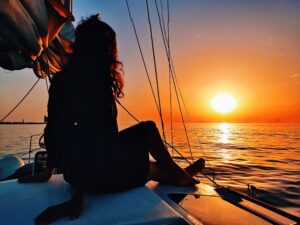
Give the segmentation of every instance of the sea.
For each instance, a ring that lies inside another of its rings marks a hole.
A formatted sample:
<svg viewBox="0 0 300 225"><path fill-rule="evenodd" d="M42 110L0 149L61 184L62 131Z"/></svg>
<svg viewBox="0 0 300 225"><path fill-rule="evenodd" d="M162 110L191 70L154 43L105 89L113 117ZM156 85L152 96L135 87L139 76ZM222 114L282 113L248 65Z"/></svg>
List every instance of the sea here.
<svg viewBox="0 0 300 225"><path fill-rule="evenodd" d="M246 193L248 185L256 186L258 196L261 200L299 217L300 213L300 123L188 123L185 128L182 124L172 124L172 130L170 124L166 125L165 134L167 142L175 147L175 150L169 148L170 153L178 164L183 167L188 165L187 161L191 162L201 157L205 157L207 169L203 172L210 174L214 173L214 181L221 185L228 186ZM37 125L33 124L24 124L20 125L0 125L0 158L9 154L18 154L28 161L28 152L31 140L32 146L32 150L38 149L38 141L45 125L41 124ZM199 181L213 185L210 180L200 175ZM129 124L121 124L120 129L126 128ZM212 179L212 175L207 176Z"/></svg>

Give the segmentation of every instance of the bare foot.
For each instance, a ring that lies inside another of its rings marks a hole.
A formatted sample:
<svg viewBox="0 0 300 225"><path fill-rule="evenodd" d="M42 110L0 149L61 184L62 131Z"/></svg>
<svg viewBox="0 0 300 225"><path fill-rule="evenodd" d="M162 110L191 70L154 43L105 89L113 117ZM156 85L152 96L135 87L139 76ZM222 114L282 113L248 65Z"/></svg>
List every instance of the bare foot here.
<svg viewBox="0 0 300 225"><path fill-rule="evenodd" d="M194 186L196 184L200 183L199 181L195 179L184 169L180 169L177 174L175 180L175 185L180 186Z"/></svg>
<svg viewBox="0 0 300 225"><path fill-rule="evenodd" d="M195 179L183 170L183 171L182 175L178 175L175 179L175 185L180 186L193 186L201 182L199 182L199 181Z"/></svg>
<svg viewBox="0 0 300 225"><path fill-rule="evenodd" d="M192 164L185 168L185 170L190 176L194 176L198 173L202 171L205 167L205 160L202 158L199 159Z"/></svg>
<svg viewBox="0 0 300 225"><path fill-rule="evenodd" d="M205 160L202 158L200 158L192 164L187 167L180 173L175 180L175 184L179 186L192 186L198 183L200 183L200 182L192 177L203 170L205 166Z"/></svg>
<svg viewBox="0 0 300 225"><path fill-rule="evenodd" d="M72 199L68 201L61 203L61 204L49 207L40 214L35 218L35 224L38 225L44 225L49 224L62 217L69 216L71 220L77 219L83 212L84 210L83 193L75 189Z"/></svg>

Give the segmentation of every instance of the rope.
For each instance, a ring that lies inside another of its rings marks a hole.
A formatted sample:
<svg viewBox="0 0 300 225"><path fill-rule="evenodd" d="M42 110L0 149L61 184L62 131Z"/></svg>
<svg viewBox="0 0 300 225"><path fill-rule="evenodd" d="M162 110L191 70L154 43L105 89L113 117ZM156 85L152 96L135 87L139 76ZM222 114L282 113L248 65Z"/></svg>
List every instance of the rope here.
<svg viewBox="0 0 300 225"><path fill-rule="evenodd" d="M171 127L170 128L171 138L171 142L172 146L174 145L173 130L173 114L172 97L172 91L171 66L170 62L168 59L169 73L169 94L170 112L170 123ZM170 18L169 1L170 0L167 0L167 29L168 33L167 38L168 50L170 56L170 37L169 32ZM163 27L165 31L165 24L163 14L163 5L162 0L160 1L161 7L161 12L163 23ZM173 149L172 148L172 157L174 153Z"/></svg>
<svg viewBox="0 0 300 225"><path fill-rule="evenodd" d="M157 0L155 1L156 8L159 20L160 28L167 57L169 65L169 76L170 98L170 107L171 123L171 127L172 145L168 144L165 138L164 144L169 147L173 150L184 159L187 163L192 164L189 160L185 157L173 146L172 109L172 89L170 84L172 84L171 79L173 82L174 88L180 112L181 117L183 124L192 160L194 161L188 136L182 111L180 100L181 100L185 110L190 120L190 115L188 111L181 91L175 70L173 61L170 49L170 39L169 20L170 16L169 11L169 0L167 0L168 17L167 24L167 31L166 31L164 19L163 14L163 5L161 0L161 17L157 5ZM156 64L155 53L151 23L148 2L148 0L146 0L147 10L148 16L148 20L151 36L152 51L155 69L156 81L157 89L159 104L157 102L156 98L145 61L133 19L129 7L128 0L126 0L127 7L129 15L135 34L139 48L146 72L155 102L160 115L160 118L162 122L163 133L164 135L164 128L162 115L161 110L160 96L159 91L157 69ZM216 174L211 167L210 163L201 144L198 139L193 124L192 125L192 129L196 137L198 143L208 164L209 168L213 171L213 179L203 172L200 173L218 187L222 187L214 179ZM223 177L228 179L248 186L248 192L250 187L256 187L243 182L229 177L224 175L217 175ZM134 116L117 100L118 104L134 119L138 122L141 122ZM163 18L163 24L161 21Z"/></svg>
<svg viewBox="0 0 300 225"><path fill-rule="evenodd" d="M115 98L116 102L131 116L136 122L140 123L140 119L139 121L133 114L129 112L130 111L126 109L120 102L117 98Z"/></svg>
<svg viewBox="0 0 300 225"><path fill-rule="evenodd" d="M184 156L172 145L165 141L163 142L174 151L184 160L190 165L193 163L191 162ZM133 118L136 122L140 123L140 120L139 120L131 113L130 112L127 108L122 105L119 100L115 98L116 102ZM247 185L249 188L249 184L243 182L236 179L234 179L224 175L220 175L218 176L224 177L230 180L241 183L242 184ZM209 177L208 176L208 175L203 172L201 172L201 174L217 186L220 187L220 185L215 181ZM217 175L213 170L214 177L216 175ZM27 154L29 153L24 153ZM198 179L198 176L197 177Z"/></svg>
<svg viewBox="0 0 300 225"><path fill-rule="evenodd" d="M48 77L48 75L45 79L46 86L48 94L49 94L49 87L47 77Z"/></svg>
<svg viewBox="0 0 300 225"><path fill-rule="evenodd" d="M193 163L191 162L176 149L173 145L174 144L169 144L168 142L164 141L165 145L169 147L174 151L184 160L190 165ZM252 185L250 185L241 181L229 177L224 175L219 175L216 173L211 169L213 171L213 175L214 177L217 175L225 178L236 182L239 183L246 185L248 188L249 190L249 187L252 187ZM140 120L135 117L126 107L121 104L119 100L115 98L116 102L137 122L140 123ZM220 186L214 179L214 178L212 179L206 174L203 172L201 172L201 174L215 185L218 187L220 187ZM27 154L29 153L26 153L23 155ZM199 177L197 176L196 176L197 178Z"/></svg>
<svg viewBox="0 0 300 225"><path fill-rule="evenodd" d="M176 84L177 84L179 90L179 94L185 110L188 117L189 121L191 121L189 112L186 105L180 88L177 78L173 63L172 58L173 57L170 57L171 61L172 68L174 75ZM198 145L199 145L204 157L205 157L206 160L209 167L209 168L213 169L212 168L210 164L210 162L202 146L202 145L199 140L195 130L196 130L193 124L194 123L191 123L192 129L193 132L196 137L196 139L198 143Z"/></svg>
<svg viewBox="0 0 300 225"><path fill-rule="evenodd" d="M192 163L185 157L172 145L171 145L165 141L164 142L165 144L173 150L179 155L188 163L191 165ZM130 111L125 108L127 107L125 107L120 103L118 99L115 98L116 102L132 117L136 122L140 123L140 119L139 121L133 114L129 112Z"/></svg>
<svg viewBox="0 0 300 225"><path fill-rule="evenodd" d="M21 100L17 103L15 107L13 107L11 111L8 112L0 121L1 122L3 122L12 112L13 114L13 112L25 99L27 97L37 84L40 79L39 77L38 79L29 90Z"/></svg>
<svg viewBox="0 0 300 225"><path fill-rule="evenodd" d="M157 101L152 84L149 73L144 57L144 56L140 43L136 28L135 24L133 20L133 19L129 5L128 0L126 0L126 3L129 16L131 23L132 24L135 35L139 50L143 63L144 67L147 77L151 90L155 103L156 106L159 113L159 107Z"/></svg>
<svg viewBox="0 0 300 225"><path fill-rule="evenodd" d="M150 32L151 43L152 49L152 53L154 66L156 82L157 93L159 106L159 111L161 123L163 135L163 136L166 141L165 132L163 118L162 114L162 110L160 96L160 92L158 79L158 75L156 59L155 49L154 45L153 36L152 26L151 23L150 14L148 0L146 0L146 6L148 19L148 23Z"/></svg>
<svg viewBox="0 0 300 225"><path fill-rule="evenodd" d="M180 103L180 99L179 98L177 89L176 84L174 77L173 71L171 69L172 80L174 85L175 95L176 93L177 102L179 107L181 118L183 125L187 141L192 160L194 163L194 160L190 143L186 127L183 115L182 108ZM166 52L169 63L170 65L170 57L166 43L166 39L162 26L161 17L158 9L157 0L155 0L155 4L157 13L158 15L160 28L163 40L164 45Z"/></svg>
<svg viewBox="0 0 300 225"><path fill-rule="evenodd" d="M170 13L169 0L167 0L167 13L168 11L167 18L167 29L168 33L167 31L168 37L167 35L168 43L168 48L170 51Z"/></svg>
<svg viewBox="0 0 300 225"><path fill-rule="evenodd" d="M177 85L180 97L183 104L185 110L188 116L189 120L191 120L190 117L189 113L186 106L181 90L179 84L175 70L173 62L172 57L170 50L169 39L168 42L168 47L166 47L166 39L165 41L167 35L166 34L165 28L163 29L162 29L160 16L158 10L157 4L156 3L156 7L160 23L161 31L161 33L163 37L165 50L167 55L168 60L171 65L171 70L173 78L174 85L176 93L177 101L180 102L178 99L178 97L176 85ZM194 127L192 123L192 130L200 147L204 157L205 157L206 160L209 167L210 169L211 167L210 162L196 134ZM183 118L182 112L181 109L181 105L180 107L179 105L182 118ZM168 38L169 36L169 24L168 26ZM191 155L192 153L190 146L189 144L190 151ZM184 127L186 131L184 120L183 122L184 126ZM188 143L188 136L186 132L187 139ZM169 12L169 5L167 5L168 9Z"/></svg>

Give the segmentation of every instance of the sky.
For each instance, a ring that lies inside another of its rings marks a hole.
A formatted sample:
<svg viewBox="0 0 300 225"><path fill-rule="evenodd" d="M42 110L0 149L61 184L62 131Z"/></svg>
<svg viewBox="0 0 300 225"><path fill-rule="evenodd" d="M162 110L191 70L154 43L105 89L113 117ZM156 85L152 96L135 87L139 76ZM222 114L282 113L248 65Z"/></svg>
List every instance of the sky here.
<svg viewBox="0 0 300 225"><path fill-rule="evenodd" d="M170 0L170 48L178 80L189 114L187 121L192 122L300 122L300 1L292 0L221 0ZM125 0L87 0L83 1L73 0L73 12L75 19L74 26L83 18L96 13L100 13L102 19L113 27L117 34L120 60L124 63L125 96L121 101L126 108L140 120L158 120L158 115L129 18ZM9 71L0 69L0 117L2 118L24 95L37 79L31 70ZM170 120L168 64L159 28L158 19L154 6L154 0L149 1L155 48L163 115L166 122ZM6 121L42 121L47 112L47 101L48 97L45 81L41 80L37 86L24 102ZM154 67L145 1L137 0L128 0L129 2L153 85L155 81ZM221 114L213 110L210 104L213 98L221 93L227 93L233 96L237 102L237 106L233 112L225 114ZM180 115L175 96L174 90L172 96L173 105L172 109L174 121L180 121ZM119 123L135 123L120 107L119 112ZM157 0L159 5L162 1L165 19L167 14L166 7L166 0Z"/></svg>

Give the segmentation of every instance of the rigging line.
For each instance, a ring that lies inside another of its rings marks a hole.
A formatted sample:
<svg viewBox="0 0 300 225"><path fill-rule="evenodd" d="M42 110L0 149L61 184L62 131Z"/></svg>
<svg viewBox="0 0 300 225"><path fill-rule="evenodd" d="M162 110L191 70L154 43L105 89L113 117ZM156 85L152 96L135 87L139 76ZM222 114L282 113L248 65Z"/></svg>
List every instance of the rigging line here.
<svg viewBox="0 0 300 225"><path fill-rule="evenodd" d="M129 112L130 111L126 109L120 102L116 97L115 100L129 115L137 122L140 123L140 119L139 121L133 114Z"/></svg>
<svg viewBox="0 0 300 225"><path fill-rule="evenodd" d="M171 145L164 140L163 142L164 142L166 146L170 147L172 150L173 151L174 151L183 159L189 164L191 165L192 163L185 157L172 145ZM133 114L129 112L129 110L125 109L127 108L123 106L117 98L115 98L116 101L123 109L124 110L135 120L139 123L141 122L133 115ZM214 179L209 178L206 174L203 174L204 178L205 177L212 182L217 186L219 186ZM198 179L198 176L195 177Z"/></svg>
<svg viewBox="0 0 300 225"><path fill-rule="evenodd" d="M183 97L179 84L175 70L171 54L170 57L173 72L175 79L175 81L178 87L181 100L183 104L185 110L188 117L189 121L191 121L191 117L188 110ZM212 168L209 160L204 150L200 141L199 140L195 130L196 130L193 124L194 123L191 123L192 129L193 132L199 145L202 152L208 164L209 168Z"/></svg>
<svg viewBox="0 0 300 225"><path fill-rule="evenodd" d="M170 111L170 122L171 126L170 128L171 138L171 142L173 146L173 121L172 116L173 118L172 111L172 90L171 73L171 66L169 61L168 59L169 81L169 87ZM163 7L163 3L162 0L160 0L160 9L161 19L163 22L162 24L165 36L166 36L166 41L168 44L168 51L170 47L169 33L166 35L165 21L163 11L164 11ZM169 31L169 3L167 2L168 11L167 14L168 15L167 19L168 31ZM158 11L158 9L157 2L155 0L155 3ZM172 150L172 157L173 155L173 148Z"/></svg>
<svg viewBox="0 0 300 225"><path fill-rule="evenodd" d="M162 0L160 0L160 12L161 18L163 22L162 24L164 31L165 29L165 24L164 11L163 4Z"/></svg>
<svg viewBox="0 0 300 225"><path fill-rule="evenodd" d="M178 86L180 96L186 112L190 121L191 121L190 116L188 111L182 94L177 77L174 66L172 56L170 50L170 45L169 45L168 46L168 50L167 51L166 42L166 31L163 29L162 29L160 16L159 13L156 0L155 0L156 6L157 11L159 19L161 31L161 33L163 37L165 50L167 54L168 59L171 64L172 70L172 72L175 78L174 86ZM202 151L204 157L205 157L209 167L211 168L211 166L207 156L206 155L202 146L198 139L198 137L196 134L194 127L192 123L192 130ZM191 147L190 150L190 151L192 155ZM169 10L169 4L168 6L168 12ZM177 92L176 91L176 96L177 96ZM169 40L168 41L168 45L169 44ZM169 29L169 26L168 24L168 28ZM168 32L170 31L168 30ZM176 88L174 89L176 90Z"/></svg>
<svg viewBox="0 0 300 225"><path fill-rule="evenodd" d="M170 54L170 43L169 34L167 35L166 36L165 21L163 17L163 7L162 0L160 1L161 5L161 11L162 19L161 18L160 15L158 8L157 1L155 0L155 3L158 16L158 18L159 18L161 33L163 29L163 35L162 33L163 41L166 49L166 43L165 45L166 41L168 46L168 51L167 55ZM170 62L168 57L169 75L169 80L170 104L170 110L171 128L171 132L172 146L173 144L173 129L172 112L172 86L171 88L172 81L171 76L172 78L172 70ZM168 33L169 31L169 17L170 19L169 12L169 4L167 4L168 8L168 29ZM163 19L163 26L161 25L161 19L162 21ZM172 149L172 153L173 155L173 151Z"/></svg>
<svg viewBox="0 0 300 225"><path fill-rule="evenodd" d="M174 67L173 60L170 52L170 48L169 21L169 0L167 1L168 9L168 26L167 31L168 29L168 35L166 35L165 27L164 29L164 33L167 38L168 48L168 59L171 64L172 70L172 77L175 89L177 99L180 109L181 114L182 116L182 112L179 99L178 100L178 95L176 87L176 85L178 86L180 97L183 103L185 110L187 113L189 117L190 117L181 91L180 88L177 77ZM126 0L127 7L130 19L133 26L137 41L143 61L146 72L152 92L157 108L158 108L158 106L153 89L149 75L143 55L140 44L138 36L136 30L135 25L133 21L128 3L128 0ZM199 141L195 132L195 128L193 126L193 131L199 144L209 166L212 170L212 168L208 159L200 142ZM188 161L188 160L171 145L165 141L165 144L172 148L172 150L174 150L185 160L190 164L192 163ZM118 101L122 108L138 122L140 121L135 117ZM219 186L215 181L210 178L205 174L202 175L205 176L205 177L218 186ZM233 178L228 177L226 178L234 180ZM185 125L184 126L186 132L186 128ZM186 124L184 122L183 120L183 124ZM222 175L220 175L224 177L226 176ZM165 45L165 40L164 43ZM174 79L175 76L175 81Z"/></svg>
<svg viewBox="0 0 300 225"><path fill-rule="evenodd" d="M205 175L209 174L209 172L213 172L212 173L215 177L219 176L217 177L223 177L229 180L234 181L234 182L243 184L247 186L251 184L247 183L241 181L237 179L231 178L230 176L222 174L218 174L218 173L211 169L206 168L206 169L208 172L204 174L207 174Z"/></svg>
<svg viewBox="0 0 300 225"><path fill-rule="evenodd" d="M178 96L177 89L174 79L174 77L172 74L172 79L175 92L177 100L178 105L180 110L180 113L183 124L184 130L185 132L188 145L192 159L193 163L194 161L194 160L192 152L191 145L189 139L187 130L183 115L182 108L180 102L180 100Z"/></svg>
<svg viewBox="0 0 300 225"><path fill-rule="evenodd" d="M220 176L232 181L234 181L238 183L245 184L243 185L248 185L250 184L241 181L237 179L234 179L226 175L220 175L216 173L215 172L215 176Z"/></svg>
<svg viewBox="0 0 300 225"><path fill-rule="evenodd" d="M170 125L171 143L172 147L174 145L173 130L173 113L172 108L173 110L172 101L172 88L171 71L171 67L169 59L168 62L169 80L169 97L170 115ZM169 0L167 0L167 18L168 34L166 38L167 40L168 48L168 52L170 48L169 30L169 17L170 19L169 12ZM163 8L163 4L162 0L160 0L160 7L161 15L163 23L163 29L166 35L165 21L164 14L163 15L164 10ZM172 156L174 156L174 151L172 148Z"/></svg>
<svg viewBox="0 0 300 225"><path fill-rule="evenodd" d="M193 163L191 162L185 157L172 145L171 145L165 141L164 141L166 145L176 152L181 158L182 156L182 160L183 159L190 165Z"/></svg>
<svg viewBox="0 0 300 225"><path fill-rule="evenodd" d="M128 0L126 0L126 3L129 16L131 23L133 27L134 32L138 46L139 50L143 63L146 74L151 90L155 103L156 107L159 113L159 108L157 100L154 92L154 88L153 88L149 73L145 60L144 56L139 39L136 28L135 24L133 20L133 19L129 5Z"/></svg>
<svg viewBox="0 0 300 225"><path fill-rule="evenodd" d="M170 108L170 126L171 142L172 146L174 144L173 131L173 113L172 98L172 85L171 74L169 70L169 94L170 102L169 100ZM173 155L173 151L172 149L172 153Z"/></svg>
<svg viewBox="0 0 300 225"><path fill-rule="evenodd" d="M37 80L25 95L16 105L16 106L12 108L12 110L7 113L0 121L1 122L2 122L16 109L25 99L30 93L34 88L40 79L39 77Z"/></svg>
<svg viewBox="0 0 300 225"><path fill-rule="evenodd" d="M172 147L174 145L173 130L173 114L172 97L172 88L171 71L171 67L170 62L168 59L169 73L169 90L170 108L170 120L171 128L170 126L171 139L171 143ZM167 39L168 51L170 55L170 37L169 33L170 15L169 4L169 0L167 0L167 31L168 31L167 35ZM163 16L163 4L162 0L160 0L161 8L161 12L163 23L163 27L165 31L165 20ZM174 153L174 152L173 148L172 151L172 157Z"/></svg>
<svg viewBox="0 0 300 225"><path fill-rule="evenodd" d="M218 187L223 187L223 186L218 184L214 179L212 179L206 174L204 172L200 172L202 175L214 184ZM200 176L196 175L197 178Z"/></svg>
<svg viewBox="0 0 300 225"><path fill-rule="evenodd" d="M49 87L47 77L48 77L48 75L45 79L47 91L49 95Z"/></svg>
<svg viewBox="0 0 300 225"><path fill-rule="evenodd" d="M173 70L171 70L172 79L176 96L178 105L179 107L181 118L183 125L187 141L189 148L190 153L192 160L193 163L194 161L193 155L190 142L187 131L186 125L184 119L181 105L176 85L176 82L174 78ZM166 38L164 34L161 21L161 17L158 9L157 0L155 0L155 4L157 13L158 14L160 29L163 40L164 45L168 61L170 61L170 56L168 53L166 42Z"/></svg>
<svg viewBox="0 0 300 225"><path fill-rule="evenodd" d="M167 0L167 13L168 11L167 16L167 31L168 37L167 35L168 39L168 48L170 52L170 13L169 0Z"/></svg>
<svg viewBox="0 0 300 225"><path fill-rule="evenodd" d="M168 52L168 60L170 65L171 63L171 69L174 74L176 83L178 87L180 96L184 106L186 112L187 112L189 120L191 121L190 116L187 109L183 96L181 91L177 77L174 66L171 53L170 46L170 33L169 24L170 20L169 0L167 0L168 21L167 25L167 29L168 33L166 35L166 32L164 22L163 23L163 28L162 30L161 28L161 33L163 29L163 33L162 34L164 37L164 44L166 52ZM198 139L197 135L196 135L194 127L192 123L192 128L193 132L196 137L198 144L199 144L202 151L204 157L205 157L209 167L211 168L211 166L207 156L206 155L202 146ZM168 48L166 49L165 39L167 39L167 44ZM157 8L158 17L159 15L159 13ZM157 5L156 3L156 7L158 8ZM156 0L154 1L156 2ZM160 20L160 17L159 18ZM191 153L192 155L192 152Z"/></svg>
<svg viewBox="0 0 300 225"><path fill-rule="evenodd" d="M157 96L158 97L159 111L161 123L162 128L163 138L166 140L164 125L162 111L160 96L160 92L158 79L158 75L156 59L155 49L154 44L152 28L150 16L150 14L148 0L146 0L146 6L147 12L148 22L150 33L151 43L152 49L152 53L154 66L156 82Z"/></svg>
<svg viewBox="0 0 300 225"><path fill-rule="evenodd" d="M180 97L183 104L185 110L187 114L189 121L191 121L191 118L183 97L179 84L175 70L173 61L172 56L170 51L170 47L168 48L170 63L171 61L172 72L174 75L176 84L179 90ZM199 140L197 135L195 131L196 130L193 124L194 123L191 123L192 129L193 132L199 145L203 155L205 158L209 167L210 168L212 169L210 162L210 161L207 156L204 150L200 141Z"/></svg>
<svg viewBox="0 0 300 225"><path fill-rule="evenodd" d="M191 118L183 97L179 84L175 70L173 61L171 53L170 52L169 58L171 62L172 72L175 78L175 82L179 90L180 97L183 104L185 110L187 114L189 121L191 121ZM193 124L194 123L191 123L192 129L193 132L199 145L204 157L205 157L206 160L209 167L210 168L212 169L210 162L204 150L200 141L199 140L197 135L195 131L196 130ZM177 95L177 92L176 93Z"/></svg>
<svg viewBox="0 0 300 225"><path fill-rule="evenodd" d="M171 145L164 140L164 143L169 147L172 149L188 163L191 165L192 163L185 157L172 145ZM135 120L139 123L140 123L140 119L139 121L133 114L129 112L130 111L126 109L126 107L121 104L119 100L115 98L116 101L123 109L124 110Z"/></svg>
<svg viewBox="0 0 300 225"><path fill-rule="evenodd" d="M145 68L148 79L152 92L156 105L157 109L158 107L157 100L156 100L152 85L149 75L146 64L144 58L142 50L140 44L136 29L131 13L130 8L128 2L128 0L126 0L126 3L129 15L131 22L132 23L136 38L140 52L144 65L144 69ZM210 162L207 159L208 163ZM206 159L208 158L206 157L205 157Z"/></svg>
<svg viewBox="0 0 300 225"><path fill-rule="evenodd" d="M169 77L170 95L170 108L171 126L171 144L174 145L173 136L173 115L172 108L173 110L172 103L172 88L171 71L170 63L168 60L169 68ZM167 36L168 50L170 56L170 31L169 27L170 23L170 15L169 0L167 0L167 28L168 34ZM161 0L161 4L162 2L162 0Z"/></svg>
<svg viewBox="0 0 300 225"><path fill-rule="evenodd" d="M191 117L188 110L183 97L179 84L175 70L171 54L170 57L173 73L174 73L175 81L178 87L181 100L183 104L185 110L188 117L189 121L191 121ZM192 129L193 132L199 145L204 157L205 157L206 160L209 167L210 168L212 168L209 160L204 150L200 141L199 140L195 130L196 130L193 124L194 123L191 123Z"/></svg>

